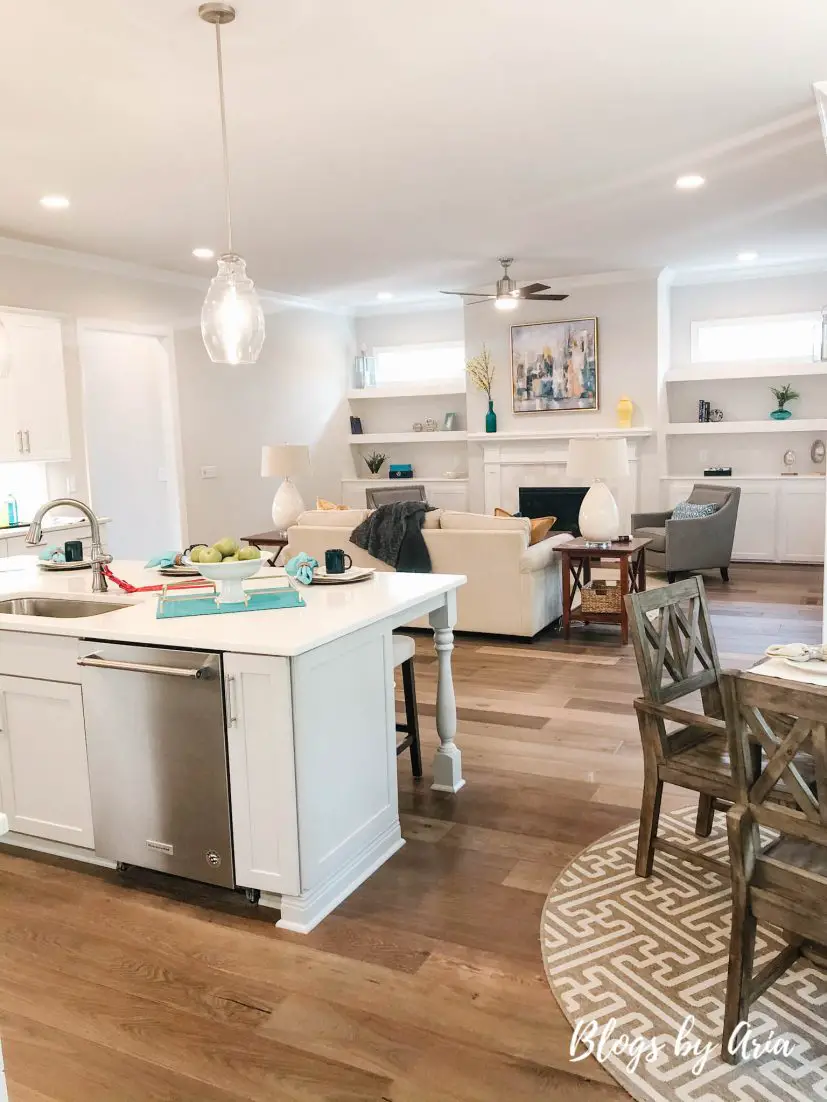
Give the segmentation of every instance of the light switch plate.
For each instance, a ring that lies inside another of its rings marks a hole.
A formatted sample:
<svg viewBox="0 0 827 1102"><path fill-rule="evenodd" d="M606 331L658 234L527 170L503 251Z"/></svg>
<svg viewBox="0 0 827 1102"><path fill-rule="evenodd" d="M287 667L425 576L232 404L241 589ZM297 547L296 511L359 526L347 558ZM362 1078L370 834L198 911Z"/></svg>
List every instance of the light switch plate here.
<svg viewBox="0 0 827 1102"><path fill-rule="evenodd" d="M202 466L200 469L200 475L202 479L213 479L217 477L217 466Z"/></svg>

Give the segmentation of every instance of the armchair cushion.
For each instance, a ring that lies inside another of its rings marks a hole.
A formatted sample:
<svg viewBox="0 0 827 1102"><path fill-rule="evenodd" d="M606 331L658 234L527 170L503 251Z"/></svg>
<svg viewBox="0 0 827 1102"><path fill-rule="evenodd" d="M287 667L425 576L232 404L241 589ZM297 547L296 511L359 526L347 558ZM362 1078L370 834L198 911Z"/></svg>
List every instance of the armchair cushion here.
<svg viewBox="0 0 827 1102"><path fill-rule="evenodd" d="M657 553L664 553L666 549L666 531L665 527L640 527L634 529L634 536L641 538L647 538L652 541L646 550Z"/></svg>

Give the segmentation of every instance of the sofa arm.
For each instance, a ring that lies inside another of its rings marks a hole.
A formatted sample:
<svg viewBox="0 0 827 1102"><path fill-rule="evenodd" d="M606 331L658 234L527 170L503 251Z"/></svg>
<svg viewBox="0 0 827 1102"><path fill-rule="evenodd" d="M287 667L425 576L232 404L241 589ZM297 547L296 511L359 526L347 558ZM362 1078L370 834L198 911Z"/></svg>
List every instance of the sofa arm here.
<svg viewBox="0 0 827 1102"><path fill-rule="evenodd" d="M632 532L640 528L647 527L662 528L671 517L673 510L668 511L644 513L633 513L631 517L631 528Z"/></svg>
<svg viewBox="0 0 827 1102"><path fill-rule="evenodd" d="M553 541L547 538L524 549L520 556L520 573L531 573L549 568L555 559L555 555L560 558L557 548L560 541Z"/></svg>

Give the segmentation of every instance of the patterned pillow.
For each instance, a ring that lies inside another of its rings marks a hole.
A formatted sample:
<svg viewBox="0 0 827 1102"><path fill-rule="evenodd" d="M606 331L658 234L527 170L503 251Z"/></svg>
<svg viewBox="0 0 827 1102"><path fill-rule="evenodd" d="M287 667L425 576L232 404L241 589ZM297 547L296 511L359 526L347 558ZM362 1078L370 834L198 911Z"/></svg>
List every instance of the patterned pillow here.
<svg viewBox="0 0 827 1102"><path fill-rule="evenodd" d="M675 520L694 519L711 516L718 510L719 505L715 503L702 504L686 501L675 504L671 519Z"/></svg>

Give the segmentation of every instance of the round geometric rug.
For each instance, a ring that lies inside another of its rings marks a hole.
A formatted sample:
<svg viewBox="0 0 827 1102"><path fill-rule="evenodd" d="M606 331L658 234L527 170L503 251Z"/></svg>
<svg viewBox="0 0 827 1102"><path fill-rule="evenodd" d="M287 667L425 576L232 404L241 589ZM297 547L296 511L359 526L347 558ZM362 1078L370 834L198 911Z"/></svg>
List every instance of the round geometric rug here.
<svg viewBox="0 0 827 1102"><path fill-rule="evenodd" d="M745 1044L748 1057L735 1068L720 1059L730 927L730 885L716 874L657 851L652 878L639 880L634 871L638 824L633 821L580 852L555 882L544 905L541 927L542 952L551 989L573 1029L572 1060L583 1059L590 1051L625 1089L640 1102L794 1102L827 1101L827 973L802 958L751 1007ZM699 840L694 833L696 807L661 815L660 834L723 859L727 853L725 817L716 813L712 838ZM784 943L765 926L759 926L755 970L763 966ZM754 1046L770 1046L763 1053Z"/></svg>

